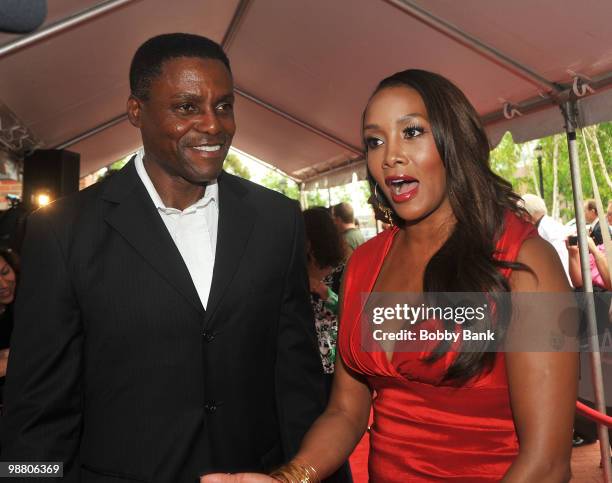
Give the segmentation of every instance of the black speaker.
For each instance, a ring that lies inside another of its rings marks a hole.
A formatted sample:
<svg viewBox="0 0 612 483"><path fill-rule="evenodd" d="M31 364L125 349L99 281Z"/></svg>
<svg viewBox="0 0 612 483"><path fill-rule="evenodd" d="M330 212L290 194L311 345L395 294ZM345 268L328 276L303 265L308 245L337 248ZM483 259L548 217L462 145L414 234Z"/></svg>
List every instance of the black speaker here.
<svg viewBox="0 0 612 483"><path fill-rule="evenodd" d="M23 174L23 198L24 207L29 210L35 209L44 204L45 196L51 201L79 191L80 154L65 150L50 150L38 150L24 159Z"/></svg>

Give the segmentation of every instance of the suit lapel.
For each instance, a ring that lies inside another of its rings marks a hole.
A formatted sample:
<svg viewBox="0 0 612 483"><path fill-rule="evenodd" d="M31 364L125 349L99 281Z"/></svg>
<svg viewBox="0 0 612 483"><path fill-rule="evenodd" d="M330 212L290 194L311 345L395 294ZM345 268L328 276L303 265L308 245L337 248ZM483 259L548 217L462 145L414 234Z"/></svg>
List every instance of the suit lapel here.
<svg viewBox="0 0 612 483"><path fill-rule="evenodd" d="M209 327L212 319L239 266L254 224L255 212L252 207L248 205L246 198L248 193L247 188L233 176L223 172L218 179L219 187L219 218L216 253L211 290L208 301L205 322L205 327Z"/></svg>
<svg viewBox="0 0 612 483"><path fill-rule="evenodd" d="M111 226L149 263L158 274L168 282L191 304L198 310L204 313L202 305L187 268L180 254L165 225L138 175L132 158L129 164L109 180L103 195L104 199L110 202L112 206L106 213L105 220Z"/></svg>

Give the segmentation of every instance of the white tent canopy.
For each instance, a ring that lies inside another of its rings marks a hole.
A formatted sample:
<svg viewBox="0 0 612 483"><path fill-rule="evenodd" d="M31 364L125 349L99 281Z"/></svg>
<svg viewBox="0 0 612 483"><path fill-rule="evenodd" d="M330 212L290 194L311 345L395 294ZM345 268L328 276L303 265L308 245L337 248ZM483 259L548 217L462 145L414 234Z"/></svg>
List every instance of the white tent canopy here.
<svg viewBox="0 0 612 483"><path fill-rule="evenodd" d="M0 99L45 148L66 147L81 154L81 176L89 173L135 150L140 144L139 133L125 120L125 103L129 90L127 74L132 53L145 39L160 33L182 31L205 35L224 44L231 61L237 92L236 114L238 128L234 143L237 148L271 164L300 181L329 186L348 180L355 169L363 176L360 133L361 112L377 81L390 74L410 67L436 71L452 79L466 93L484 119L494 144L509 129L518 142L562 131L564 120L554 100L567 94L575 73L592 79L596 92L580 101L586 124L612 119L612 45L612 3L602 0L521 0L492 2L485 0L312 0L308 2L280 0L109 0L55 0L49 3L49 16L44 26L30 38L0 34ZM501 113L506 101L524 114L508 121Z"/></svg>

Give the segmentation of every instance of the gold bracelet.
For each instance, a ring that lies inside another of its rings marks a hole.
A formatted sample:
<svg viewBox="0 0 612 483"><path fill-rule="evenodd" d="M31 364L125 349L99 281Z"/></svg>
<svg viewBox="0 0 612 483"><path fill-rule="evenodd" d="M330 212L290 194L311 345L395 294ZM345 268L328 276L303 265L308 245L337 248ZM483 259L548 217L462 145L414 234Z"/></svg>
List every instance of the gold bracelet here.
<svg viewBox="0 0 612 483"><path fill-rule="evenodd" d="M316 470L313 466L303 462L294 460L279 468L270 474L271 477L282 483L321 483L319 478Z"/></svg>

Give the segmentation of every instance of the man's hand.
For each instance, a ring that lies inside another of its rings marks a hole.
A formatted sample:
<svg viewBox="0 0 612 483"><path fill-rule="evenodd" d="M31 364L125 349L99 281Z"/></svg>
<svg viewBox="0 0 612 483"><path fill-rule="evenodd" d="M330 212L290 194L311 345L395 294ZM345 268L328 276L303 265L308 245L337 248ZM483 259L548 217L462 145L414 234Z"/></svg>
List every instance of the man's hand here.
<svg viewBox="0 0 612 483"><path fill-rule="evenodd" d="M9 354L9 349L2 349L4 350L0 350L0 377L4 377L6 375L7 365Z"/></svg>
<svg viewBox="0 0 612 483"><path fill-rule="evenodd" d="M277 480L265 474L251 473L226 474L222 473L216 473L203 476L200 479L200 483L277 483Z"/></svg>

